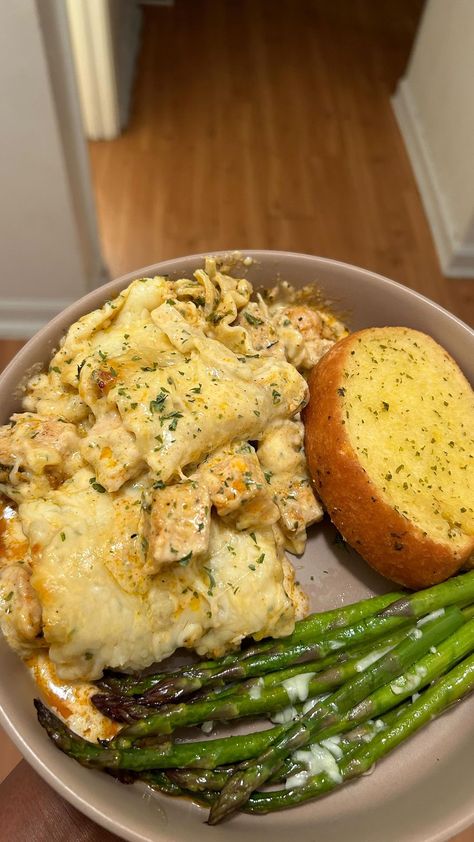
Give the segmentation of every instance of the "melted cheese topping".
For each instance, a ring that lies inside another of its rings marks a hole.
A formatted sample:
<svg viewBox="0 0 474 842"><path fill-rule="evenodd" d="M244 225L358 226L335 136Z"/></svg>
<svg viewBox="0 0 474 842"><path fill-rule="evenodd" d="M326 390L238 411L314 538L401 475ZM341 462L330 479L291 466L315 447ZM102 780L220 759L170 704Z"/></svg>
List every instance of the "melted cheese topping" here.
<svg viewBox="0 0 474 842"><path fill-rule="evenodd" d="M281 546L303 551L307 526L322 513L309 485L298 413L307 400L307 384L297 367L305 368L338 337L322 316L306 305L287 310L251 298L252 284L224 273L212 258L190 278L173 280L163 277L136 280L116 298L72 325L46 371L32 376L25 393L24 410L0 431L0 490L9 498L0 521L0 623L9 643L23 655L34 657L32 668L46 695L65 718L88 702L89 688L60 682L97 679L105 667L135 671L171 655L178 647L190 647L202 655L218 656L239 645L243 638L288 635L307 606ZM268 463L276 473L273 486Z"/></svg>
<svg viewBox="0 0 474 842"><path fill-rule="evenodd" d="M295 761L303 763L307 766L307 772L301 772L287 778L285 785L286 789L302 786L310 779L322 773L326 774L330 779L336 783L342 783L342 777L333 752L333 745L330 746L331 750L322 743L320 744L316 743L309 746L309 750L301 750L294 752L292 756Z"/></svg>

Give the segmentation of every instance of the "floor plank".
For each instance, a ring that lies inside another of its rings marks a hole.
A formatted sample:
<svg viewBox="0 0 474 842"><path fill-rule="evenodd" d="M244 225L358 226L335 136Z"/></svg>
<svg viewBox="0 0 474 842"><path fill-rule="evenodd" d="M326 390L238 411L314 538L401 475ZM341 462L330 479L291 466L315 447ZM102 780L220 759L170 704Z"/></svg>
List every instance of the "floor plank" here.
<svg viewBox="0 0 474 842"><path fill-rule="evenodd" d="M24 344L24 340L0 340L0 372L4 369L11 360Z"/></svg>

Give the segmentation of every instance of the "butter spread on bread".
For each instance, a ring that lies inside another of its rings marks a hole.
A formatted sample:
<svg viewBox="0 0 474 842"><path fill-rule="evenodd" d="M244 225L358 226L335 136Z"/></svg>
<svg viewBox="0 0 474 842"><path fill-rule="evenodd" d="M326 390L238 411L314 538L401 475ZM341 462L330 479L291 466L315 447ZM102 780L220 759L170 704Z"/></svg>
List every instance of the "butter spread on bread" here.
<svg viewBox="0 0 474 842"><path fill-rule="evenodd" d="M312 371L309 379L310 401L305 411L306 451L315 486L332 520L346 541L383 575L410 588L420 588L444 580L472 560L474 549L474 461L473 457L474 395L468 381L448 353L428 335L403 327L368 328L353 334L334 345Z"/></svg>

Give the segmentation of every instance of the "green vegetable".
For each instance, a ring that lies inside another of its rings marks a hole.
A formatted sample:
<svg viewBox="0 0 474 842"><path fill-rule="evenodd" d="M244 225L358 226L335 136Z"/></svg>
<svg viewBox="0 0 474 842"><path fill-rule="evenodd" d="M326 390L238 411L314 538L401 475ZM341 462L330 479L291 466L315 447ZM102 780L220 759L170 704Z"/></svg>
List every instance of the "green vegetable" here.
<svg viewBox="0 0 474 842"><path fill-rule="evenodd" d="M282 682L289 682L296 675L302 675L309 672L307 691L307 697L312 698L342 685L345 681L358 675L360 671L361 655L357 655L331 667L311 678L311 671L298 665L289 669L269 674L266 678L271 680L265 686L265 677L234 688L230 695L222 693L195 701L160 707L157 713L152 713L146 706L133 704L125 708L126 721L130 721L132 713L136 712L138 721L121 731L111 744L124 748L131 746L134 741L157 734L170 734L179 727L189 727L210 720L230 720L242 717L270 713L280 710L292 703L291 690ZM93 697L94 704L104 713L117 720L123 704L119 697L115 699L116 710L114 706L114 697L108 697L105 704L98 697ZM381 656L385 653L388 645L395 645L406 633L399 631L398 638L384 639L371 650L371 654L377 653Z"/></svg>
<svg viewBox="0 0 474 842"><path fill-rule="evenodd" d="M253 794L246 808L251 813L266 813L291 807L319 796L354 778L361 776L371 768L374 764L402 742L447 709L451 705L474 690L474 654L472 654L442 677L413 703L405 706L403 712L396 720L392 727L382 731L369 742L363 745L354 754L342 758L338 765L341 780L338 782L324 773L310 778L303 786L278 791Z"/></svg>
<svg viewBox="0 0 474 842"><path fill-rule="evenodd" d="M281 641L270 640L255 644L239 653L234 653L213 661L203 661L195 667L203 670L233 664L237 661L244 660L262 653L273 652L281 647L282 643L288 645L316 641L333 630L337 630L357 623L367 617L375 615L379 611L399 598L402 595L397 592L371 598L340 608L313 614L295 624L295 629L293 633ZM141 695L156 685L165 677L163 673L158 673L145 676L114 675L108 676L99 682L99 686L109 689L120 695ZM182 669L173 673L168 673L167 676L174 675L178 676L182 675ZM255 540L254 533L249 534Z"/></svg>
<svg viewBox="0 0 474 842"><path fill-rule="evenodd" d="M177 701L195 692L203 687L211 687L223 680L227 682L241 680L253 677L307 661L324 659L338 649L350 648L378 639L408 623L407 617L368 617L355 624L330 633L318 641L310 642L290 643L285 639L260 653L243 658L229 658L218 664L210 666L199 664L183 668L178 672L169 674L156 681L150 690L146 691L140 700L147 704Z"/></svg>
<svg viewBox="0 0 474 842"><path fill-rule="evenodd" d="M454 577L442 583L401 598L379 611L379 617L396 617L418 618L448 606L460 603L468 604L474 602L474 569L473 571Z"/></svg>
<svg viewBox="0 0 474 842"><path fill-rule="evenodd" d="M35 704L39 721L58 748L85 766L92 768L121 769L133 771L184 767L211 768L254 757L270 743L268 732L257 732L246 735L199 742L161 743L155 747L121 749L104 747L83 739L74 733L37 698ZM283 732L283 726L270 731L272 738Z"/></svg>
<svg viewBox="0 0 474 842"><path fill-rule="evenodd" d="M349 681L327 699L315 702L307 713L286 728L284 733L244 771L235 773L222 790L219 799L212 805L209 822L214 825L245 804L252 792L263 785L279 767L288 754L309 744L318 733L338 724L344 715L373 691L398 677L433 646L440 642L464 623L464 619L458 608L452 607L446 610L444 616L426 623L422 635L415 637L408 636L384 656L355 678Z"/></svg>
<svg viewBox="0 0 474 842"><path fill-rule="evenodd" d="M311 661L295 665L238 683L225 684L215 687L203 689L194 695L187 704L198 702L220 702L227 697L255 695L281 684L292 677L310 672L317 673L329 673L323 680L330 682L337 679L329 668L336 667L349 659L358 660L379 649L395 645L406 635L407 629L403 628L386 637L353 650L339 650L327 657L318 661ZM165 705L145 704L134 696L121 695L120 678L117 683L113 674L104 677L98 683L101 688L112 692L92 695L91 699L101 712L117 721L130 722L153 715L153 711L168 712L181 709L181 705ZM204 719L217 719L215 714L211 717L206 715ZM283 707L287 704L282 695Z"/></svg>
<svg viewBox="0 0 474 842"><path fill-rule="evenodd" d="M215 824L238 809L255 814L290 807L317 796L366 771L381 756L474 687L474 571L429 589L407 596L392 594L305 619L296 625L293 635L279 641L267 641L215 661L204 661L173 672L142 676L105 675L99 685L109 692L92 697L101 711L129 724L111 742L91 743L76 735L37 699L38 719L59 748L85 766L107 770L123 781L142 780L152 787L173 796L187 796L210 808L209 824ZM234 719L245 716L267 714L285 707L294 704L293 722L244 735L179 743L167 738L176 728L193 726L207 720ZM294 752L336 736L339 750L329 773L310 775L305 757ZM303 784L278 791L259 791L265 784L281 782L303 772Z"/></svg>

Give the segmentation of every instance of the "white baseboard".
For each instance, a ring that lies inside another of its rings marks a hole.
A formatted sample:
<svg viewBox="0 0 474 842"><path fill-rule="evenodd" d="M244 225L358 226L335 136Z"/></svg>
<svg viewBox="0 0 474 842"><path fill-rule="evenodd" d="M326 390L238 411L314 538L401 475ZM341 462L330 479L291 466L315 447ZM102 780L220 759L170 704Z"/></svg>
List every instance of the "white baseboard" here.
<svg viewBox="0 0 474 842"><path fill-rule="evenodd" d="M416 107L406 80L402 79L392 100L392 104L398 124L404 140L431 230L443 273L449 277L457 277L474 278L474 243L460 244L454 237L448 209L437 176L435 168L418 119Z"/></svg>
<svg viewBox="0 0 474 842"><path fill-rule="evenodd" d="M28 339L56 315L72 303L73 299L54 299L46 301L39 299L28 299L0 298L0 339Z"/></svg>

